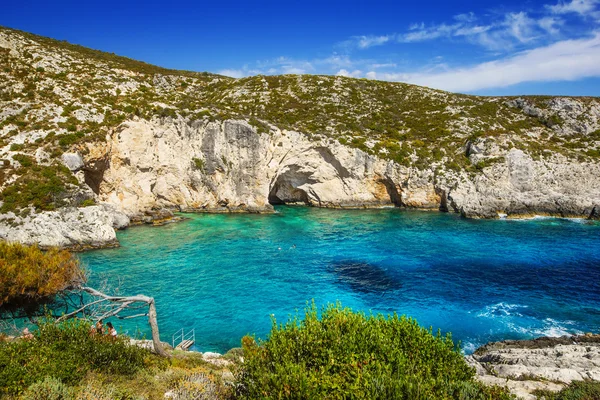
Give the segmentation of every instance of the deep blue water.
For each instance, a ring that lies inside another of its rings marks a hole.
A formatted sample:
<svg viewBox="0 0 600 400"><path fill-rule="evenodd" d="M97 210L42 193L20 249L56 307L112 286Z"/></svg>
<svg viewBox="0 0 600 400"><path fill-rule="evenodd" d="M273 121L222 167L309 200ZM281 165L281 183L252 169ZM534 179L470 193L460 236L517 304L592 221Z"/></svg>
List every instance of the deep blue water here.
<svg viewBox="0 0 600 400"><path fill-rule="evenodd" d="M452 332L467 353L488 341L594 331L600 332L600 224L560 219L543 219L523 221L502 220L498 221L468 220L449 213L405 211L397 209L367 210L333 210L299 207L280 207L274 215L218 214L191 214L186 221L161 227L135 227L118 233L121 248L80 253L80 258L91 272L91 285L98 285L105 277L124 294L144 294L156 297L161 338L170 342L172 334L183 327L196 330L197 350L222 352L240 345L241 336L250 333L265 338L271 327L270 315L283 322L313 298L318 306L337 301L356 310L405 314L416 318L421 325ZM112 321L121 331L134 334L138 328L149 337L146 319Z"/></svg>

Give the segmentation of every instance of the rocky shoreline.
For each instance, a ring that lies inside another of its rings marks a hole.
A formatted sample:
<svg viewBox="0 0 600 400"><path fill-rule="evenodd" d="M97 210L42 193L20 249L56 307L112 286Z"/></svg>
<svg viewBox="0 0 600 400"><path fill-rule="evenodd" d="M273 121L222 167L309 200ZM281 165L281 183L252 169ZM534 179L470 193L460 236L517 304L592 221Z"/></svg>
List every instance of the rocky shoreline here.
<svg viewBox="0 0 600 400"><path fill-rule="evenodd" d="M333 209L352 209L394 207L458 213L467 218L529 218L536 215L570 218L600 219L600 163L571 162L557 154L549 158L536 160L520 149L507 150L478 139L467 143L469 157L475 165L479 160L492 158L497 161L478 173L445 169L433 164L425 169L404 166L347 146L332 139L272 128L269 134L259 132L244 120L230 120L219 122L188 121L182 118L156 119L149 121L139 119L124 122L106 143L88 144L76 152L63 154L62 161L79 181L80 189L72 198L87 198L99 205L77 208L73 206L51 211L0 214L0 239L32 244L80 249L113 246L117 244L113 228L121 229L132 224L149 224L158 225L176 220L172 211L223 213L270 213L276 204L294 204Z"/></svg>
<svg viewBox="0 0 600 400"><path fill-rule="evenodd" d="M600 334L588 334L584 335L553 337L543 337L531 340L510 340L489 343L479 348L471 355L465 357L467 362L476 369L477 378L486 384L506 386L516 395L527 400L533 400L537 398L531 393L535 390L559 391L572 381L589 380L600 381Z"/></svg>

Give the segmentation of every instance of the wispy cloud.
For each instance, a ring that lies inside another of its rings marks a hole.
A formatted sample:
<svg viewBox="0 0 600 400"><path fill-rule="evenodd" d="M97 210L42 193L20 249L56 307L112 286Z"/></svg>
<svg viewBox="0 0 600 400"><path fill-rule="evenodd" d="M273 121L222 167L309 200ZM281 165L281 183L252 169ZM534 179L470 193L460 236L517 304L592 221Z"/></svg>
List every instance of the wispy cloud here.
<svg viewBox="0 0 600 400"><path fill-rule="evenodd" d="M526 51L504 59L483 63L470 67L453 69L439 73L379 73L371 71L366 74L367 78L396 81L401 81L451 91L467 92L491 88L505 87L524 82L537 82L561 80L574 80L583 78L600 76L600 33L596 33L592 38L560 41L550 45Z"/></svg>
<svg viewBox="0 0 600 400"><path fill-rule="evenodd" d="M239 78L249 75L242 70L236 69L225 69L223 70L217 71L217 74L231 77L235 78Z"/></svg>
<svg viewBox="0 0 600 400"><path fill-rule="evenodd" d="M563 14L574 13L582 15L586 15L595 10L596 5L600 4L600 0L573 0L570 2L564 2L562 1L555 5L547 5L546 7L551 13L556 14Z"/></svg>
<svg viewBox="0 0 600 400"><path fill-rule="evenodd" d="M562 26L564 23L564 21L556 17L545 17L538 20L538 24L541 28L547 32L552 35L557 35L560 31L558 27Z"/></svg>
<svg viewBox="0 0 600 400"><path fill-rule="evenodd" d="M529 45L549 44L560 34L565 22L560 16L566 14L574 14L584 18L591 17L600 20L600 12L598 8L600 0L572 0L568 2L561 1L556 4L548 4L536 10L512 12L501 14L491 13L492 17L487 16L482 18L472 12L455 15L448 21L436 24L426 24L422 22L412 23L405 32L393 33L377 36L367 35L355 36L344 42L348 46L358 49L367 49L374 46L396 43L415 43L441 39L464 40L468 43L479 45L488 50L499 51L509 51L517 49L525 49ZM586 33L584 28L580 34Z"/></svg>
<svg viewBox="0 0 600 400"><path fill-rule="evenodd" d="M382 45L388 42L392 39L393 35L385 35L383 36L361 36L355 37L357 45L360 49L364 49L376 46Z"/></svg>
<svg viewBox="0 0 600 400"><path fill-rule="evenodd" d="M345 69L340 69L336 74L336 76L352 77L356 78L361 77L363 76L363 72L360 70L348 71Z"/></svg>

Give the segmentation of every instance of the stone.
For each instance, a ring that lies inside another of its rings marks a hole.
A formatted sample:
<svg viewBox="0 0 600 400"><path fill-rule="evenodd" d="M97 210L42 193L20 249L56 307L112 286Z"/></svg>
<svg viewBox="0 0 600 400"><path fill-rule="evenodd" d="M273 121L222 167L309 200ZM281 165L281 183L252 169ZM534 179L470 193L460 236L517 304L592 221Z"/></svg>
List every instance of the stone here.
<svg viewBox="0 0 600 400"><path fill-rule="evenodd" d="M84 163L83 159L80 154L76 153L63 153L61 157L61 159L64 165L72 171L76 171L84 167Z"/></svg>

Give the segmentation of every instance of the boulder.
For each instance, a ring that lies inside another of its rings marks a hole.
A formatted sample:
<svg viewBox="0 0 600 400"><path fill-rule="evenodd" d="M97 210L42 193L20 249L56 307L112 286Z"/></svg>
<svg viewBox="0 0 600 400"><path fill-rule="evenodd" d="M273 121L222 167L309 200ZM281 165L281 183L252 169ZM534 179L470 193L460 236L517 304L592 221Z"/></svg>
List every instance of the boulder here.
<svg viewBox="0 0 600 400"><path fill-rule="evenodd" d="M84 167L84 161L81 155L77 153L63 153L61 157L61 159L64 165L72 171L76 171Z"/></svg>

